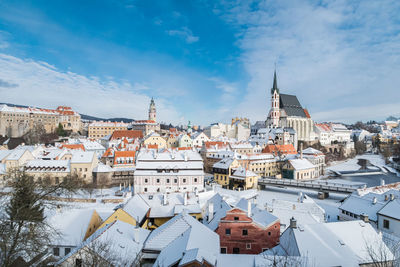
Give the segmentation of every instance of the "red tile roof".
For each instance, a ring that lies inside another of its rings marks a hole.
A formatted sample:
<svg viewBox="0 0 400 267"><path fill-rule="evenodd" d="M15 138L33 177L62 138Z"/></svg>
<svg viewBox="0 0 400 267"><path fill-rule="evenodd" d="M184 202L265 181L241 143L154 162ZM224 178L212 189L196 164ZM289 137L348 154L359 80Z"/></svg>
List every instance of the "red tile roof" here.
<svg viewBox="0 0 400 267"><path fill-rule="evenodd" d="M134 163L135 153L137 152L133 151L115 151L114 160L114 164L132 164ZM132 162L128 162L124 161L123 163L118 163L117 160L119 158L133 158L133 160Z"/></svg>
<svg viewBox="0 0 400 267"><path fill-rule="evenodd" d="M221 147L226 147L227 145L227 143L220 141L207 141L209 142L204 142L205 147L208 149L213 147L217 145L219 146L217 147L223 148Z"/></svg>
<svg viewBox="0 0 400 267"><path fill-rule="evenodd" d="M282 154L297 154L297 152L292 144L284 145L277 145L271 144L269 145L268 145L263 149L262 153L271 153L276 155L278 151Z"/></svg>
<svg viewBox="0 0 400 267"><path fill-rule="evenodd" d="M76 150L81 149L79 150L85 151L85 149L83 145L84 144L63 144L62 147L63 148Z"/></svg>
<svg viewBox="0 0 400 267"><path fill-rule="evenodd" d="M143 138L143 132L139 130L118 130L114 131L109 140L122 139L123 137L131 139L134 138Z"/></svg>
<svg viewBox="0 0 400 267"><path fill-rule="evenodd" d="M158 145L154 144L148 144L147 147L149 149L158 149Z"/></svg>
<svg viewBox="0 0 400 267"><path fill-rule="evenodd" d="M307 109L304 109L304 113L305 113L307 118L311 118L311 117Z"/></svg>

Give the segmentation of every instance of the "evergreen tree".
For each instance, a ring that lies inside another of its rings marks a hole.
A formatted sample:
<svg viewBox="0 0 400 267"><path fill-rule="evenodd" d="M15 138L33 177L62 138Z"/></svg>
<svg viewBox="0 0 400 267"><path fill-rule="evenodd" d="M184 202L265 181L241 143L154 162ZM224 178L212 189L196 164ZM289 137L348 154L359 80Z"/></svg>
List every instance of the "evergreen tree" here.
<svg viewBox="0 0 400 267"><path fill-rule="evenodd" d="M60 122L58 126L58 127L56 131L56 132L58 136L66 136L66 133L64 129L63 128L62 124Z"/></svg>

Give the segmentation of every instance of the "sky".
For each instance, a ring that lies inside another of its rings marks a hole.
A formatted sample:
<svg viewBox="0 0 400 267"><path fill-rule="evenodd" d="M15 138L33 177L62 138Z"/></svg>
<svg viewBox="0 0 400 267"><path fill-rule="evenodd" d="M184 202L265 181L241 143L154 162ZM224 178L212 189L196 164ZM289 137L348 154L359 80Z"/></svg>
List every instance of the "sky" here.
<svg viewBox="0 0 400 267"><path fill-rule="evenodd" d="M215 122L229 122L232 117L248 117L253 122L266 119L270 105L270 93L275 65L277 70L279 92L296 95L315 121L337 121L349 123L361 120L382 120L391 115L400 117L400 0L327 1L269 0L264 1L168 0L151 1L123 0L76 1L72 0L34 1L0 0L0 102L51 108L66 105L83 114L106 118L119 117L146 119L151 96L155 99L159 121L176 124L199 124L205 126Z"/></svg>

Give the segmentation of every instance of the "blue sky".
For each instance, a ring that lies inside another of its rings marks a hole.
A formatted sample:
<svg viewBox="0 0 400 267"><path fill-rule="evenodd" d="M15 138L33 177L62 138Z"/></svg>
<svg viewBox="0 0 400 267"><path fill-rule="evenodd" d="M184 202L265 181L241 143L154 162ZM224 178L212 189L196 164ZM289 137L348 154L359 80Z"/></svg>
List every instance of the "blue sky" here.
<svg viewBox="0 0 400 267"><path fill-rule="evenodd" d="M275 61L277 65L280 92L296 94L315 120L320 121L334 120L348 122L371 119L383 119L389 115L400 115L400 1L220 1L73 1L54 1L0 1L0 85L1 101L52 108L58 105L69 105L81 113L104 117L128 117L136 119L146 119L149 99L153 96L156 100L160 120L164 122L206 124L218 121L228 121L235 116L248 116L252 121L265 119L269 108L269 93Z"/></svg>

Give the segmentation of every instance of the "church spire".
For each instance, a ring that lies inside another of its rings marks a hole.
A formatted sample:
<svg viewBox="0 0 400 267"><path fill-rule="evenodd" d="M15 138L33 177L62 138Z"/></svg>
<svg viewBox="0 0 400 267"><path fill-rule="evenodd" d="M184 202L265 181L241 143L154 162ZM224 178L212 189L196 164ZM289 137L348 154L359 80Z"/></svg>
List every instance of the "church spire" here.
<svg viewBox="0 0 400 267"><path fill-rule="evenodd" d="M274 91L278 91L277 92L279 95L279 90L277 86L277 81L276 72L276 68L274 72L274 76L273 87L271 89L271 94L275 93L274 92Z"/></svg>

